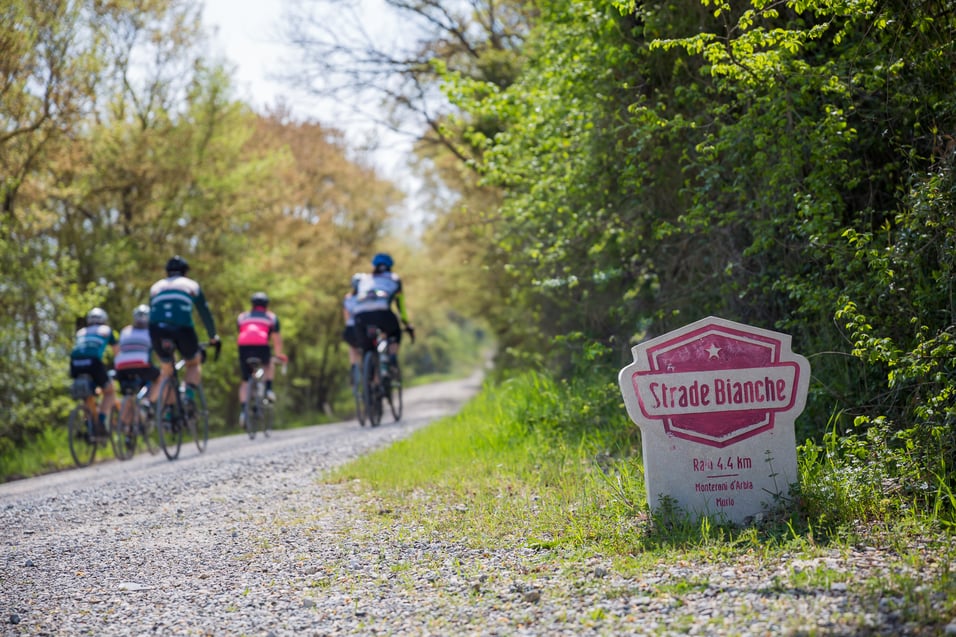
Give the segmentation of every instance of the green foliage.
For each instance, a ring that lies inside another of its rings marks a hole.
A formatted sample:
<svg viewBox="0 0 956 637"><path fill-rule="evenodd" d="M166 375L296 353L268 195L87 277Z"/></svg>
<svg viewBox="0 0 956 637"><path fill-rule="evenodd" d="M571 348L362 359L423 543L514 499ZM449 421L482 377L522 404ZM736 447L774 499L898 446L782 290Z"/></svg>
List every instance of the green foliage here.
<svg viewBox="0 0 956 637"><path fill-rule="evenodd" d="M616 9L583 0L555 0L541 4L541 15L526 38L521 72L509 87L494 87L449 73L446 92L473 126L471 140L483 151L477 168L504 196L495 218L497 255L509 274L507 307L492 319L511 365L546 366L571 374L582 350L566 347L572 342L605 344L607 361L627 362L631 343L711 314L787 332L813 365L812 391L797 430L821 445L829 431L886 430L882 460L891 464L904 449L915 465L911 475L948 493L954 485L939 468L956 462L952 415L952 300L953 164L956 96L948 71L956 60L954 14L922 3L814 0L736 3L686 0L668 4L617 2ZM491 117L501 126L492 136L479 125Z"/></svg>

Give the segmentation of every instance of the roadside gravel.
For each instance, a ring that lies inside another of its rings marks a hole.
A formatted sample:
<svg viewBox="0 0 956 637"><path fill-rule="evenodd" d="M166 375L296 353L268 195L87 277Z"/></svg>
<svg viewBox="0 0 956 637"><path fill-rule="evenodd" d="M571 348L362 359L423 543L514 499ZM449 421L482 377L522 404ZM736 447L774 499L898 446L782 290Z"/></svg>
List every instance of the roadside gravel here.
<svg viewBox="0 0 956 637"><path fill-rule="evenodd" d="M933 546L912 547L927 554L915 562L873 547L765 560L751 554L719 562L666 562L638 575L616 573L611 563L601 558L583 560L525 548L475 548L381 522L373 503L359 498L348 485L321 483L321 472L402 437L443 415L454 412L478 388L477 378L408 392L406 421L369 430L351 422L276 433L268 441L240 436L213 440L203 456L187 448L177 462L143 454L126 463L111 463L0 486L0 635L521 635L937 635L948 630L912 622L911 603L944 604L946 600L912 591L873 593L873 583L901 580L934 581L956 571L956 565L933 557ZM833 573L832 584L793 575Z"/></svg>

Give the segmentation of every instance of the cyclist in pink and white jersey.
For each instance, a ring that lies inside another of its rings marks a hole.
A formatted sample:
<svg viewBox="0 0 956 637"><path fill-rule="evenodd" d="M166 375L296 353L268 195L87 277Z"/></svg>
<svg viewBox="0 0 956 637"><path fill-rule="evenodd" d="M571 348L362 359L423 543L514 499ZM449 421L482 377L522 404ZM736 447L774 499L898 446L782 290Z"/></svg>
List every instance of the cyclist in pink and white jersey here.
<svg viewBox="0 0 956 637"><path fill-rule="evenodd" d="M248 390L248 381L253 371L246 361L251 357L259 358L265 369L266 399L274 403L276 399L272 386L274 374L274 367L272 363L272 349L270 344L275 346L275 357L284 362L288 360L282 351L283 347L279 319L274 313L268 310L269 299L265 292L256 292L251 299L251 310L243 312L237 316L238 335L237 340L242 381L239 388L240 410L240 418L244 416Z"/></svg>

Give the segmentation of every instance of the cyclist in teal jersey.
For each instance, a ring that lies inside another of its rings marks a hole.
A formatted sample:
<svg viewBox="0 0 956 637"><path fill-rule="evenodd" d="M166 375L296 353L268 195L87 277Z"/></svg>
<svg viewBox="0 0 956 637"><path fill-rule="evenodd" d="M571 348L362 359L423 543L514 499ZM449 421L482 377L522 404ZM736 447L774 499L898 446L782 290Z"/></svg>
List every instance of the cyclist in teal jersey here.
<svg viewBox="0 0 956 637"><path fill-rule="evenodd" d="M107 313L102 309L97 307L89 311L86 318L86 326L77 331L70 359L70 376L75 379L81 374L89 374L93 379L95 386L102 390L102 400L100 401L98 418L101 434L105 432L106 418L112 407L115 395L114 387L109 377L103 358L107 347L111 347L115 356L118 341L114 330L109 326Z"/></svg>
<svg viewBox="0 0 956 637"><path fill-rule="evenodd" d="M212 344L219 343L214 321L199 283L186 276L190 266L181 256L173 256L166 264L167 277L156 282L150 289L150 303L149 332L153 348L161 362L160 381L153 384L150 391L149 402L155 402L161 381L171 375L176 349L186 362L185 379L187 386L187 397L191 397L191 388L198 386L201 380L201 358L198 338L193 320L193 308L197 310Z"/></svg>

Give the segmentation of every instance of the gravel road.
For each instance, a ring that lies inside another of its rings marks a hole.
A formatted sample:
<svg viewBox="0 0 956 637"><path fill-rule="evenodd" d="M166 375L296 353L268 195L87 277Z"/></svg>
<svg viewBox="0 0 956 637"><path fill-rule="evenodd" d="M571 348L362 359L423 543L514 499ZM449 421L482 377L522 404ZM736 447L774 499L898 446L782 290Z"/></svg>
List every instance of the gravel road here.
<svg viewBox="0 0 956 637"><path fill-rule="evenodd" d="M369 430L351 422L274 433L268 441L239 435L212 440L205 455L186 445L178 461L141 453L130 462L116 462L0 485L0 635L240 635L261 636L314 635L938 635L948 629L914 618L910 603L942 604L946 601L914 591L874 595L868 584L910 576L918 582L956 572L956 566L935 558L933 546L913 547L928 554L919 564L873 546L766 560L753 553L714 563L687 561L664 563L638 576L617 574L607 560L557 555L547 550L470 547L379 523L374 510L347 486L319 482L321 472L398 439L441 416L455 412L480 387L478 377L407 391L405 420ZM833 582L821 585L819 573L831 573Z"/></svg>

